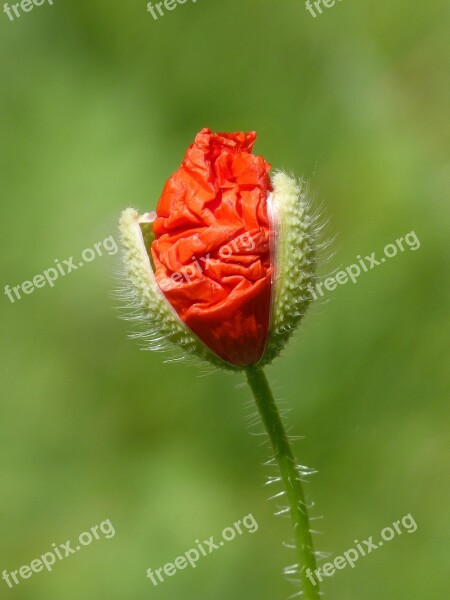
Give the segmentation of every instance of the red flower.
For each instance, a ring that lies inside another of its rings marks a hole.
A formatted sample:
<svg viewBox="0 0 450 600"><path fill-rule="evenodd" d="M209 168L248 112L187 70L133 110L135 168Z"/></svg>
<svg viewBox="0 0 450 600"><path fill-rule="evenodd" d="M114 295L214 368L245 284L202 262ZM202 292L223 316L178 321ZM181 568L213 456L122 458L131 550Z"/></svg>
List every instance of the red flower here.
<svg viewBox="0 0 450 600"><path fill-rule="evenodd" d="M155 240L151 247L156 280L163 293L184 323L207 345L223 359L235 365L243 366L256 363L263 353L269 329L272 269L270 253L270 226L267 211L267 196L272 189L268 173L271 167L262 157L251 154L256 132L213 133L208 129L202 129L189 148L180 167L167 182L157 206L154 227Z"/></svg>

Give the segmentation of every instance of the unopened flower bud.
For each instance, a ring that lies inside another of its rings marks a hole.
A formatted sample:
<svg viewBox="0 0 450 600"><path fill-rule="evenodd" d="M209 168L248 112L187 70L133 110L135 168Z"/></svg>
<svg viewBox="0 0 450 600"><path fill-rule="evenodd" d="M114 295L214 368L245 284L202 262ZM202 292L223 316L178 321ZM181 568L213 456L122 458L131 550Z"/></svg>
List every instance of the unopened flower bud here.
<svg viewBox="0 0 450 600"><path fill-rule="evenodd" d="M146 338L151 349L179 349L181 353L207 360L217 366L238 370L250 365L270 363L283 347L309 305L316 264L316 243L308 204L302 184L282 173L276 173L271 182L269 175L270 166L262 157L251 154L256 134L239 132L215 134L204 128L189 148L180 167L166 183L154 213L139 216L132 208L122 214L120 227L124 251L124 263L132 303L137 317L147 323Z"/></svg>

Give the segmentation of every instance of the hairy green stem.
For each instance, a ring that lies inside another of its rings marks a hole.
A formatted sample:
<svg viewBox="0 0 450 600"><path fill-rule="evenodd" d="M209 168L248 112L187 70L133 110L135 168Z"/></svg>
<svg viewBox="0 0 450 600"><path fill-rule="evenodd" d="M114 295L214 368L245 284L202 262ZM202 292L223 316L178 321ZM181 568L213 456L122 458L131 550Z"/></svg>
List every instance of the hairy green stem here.
<svg viewBox="0 0 450 600"><path fill-rule="evenodd" d="M302 586L304 600L318 600L320 596L318 582L312 579L311 573L316 569L316 561L314 553L308 513L299 473L293 453L279 412L263 369L256 366L246 367L246 374L248 382L251 388L261 417L268 434L279 466L294 527L295 540L298 563L298 572ZM309 568L310 579L307 574Z"/></svg>

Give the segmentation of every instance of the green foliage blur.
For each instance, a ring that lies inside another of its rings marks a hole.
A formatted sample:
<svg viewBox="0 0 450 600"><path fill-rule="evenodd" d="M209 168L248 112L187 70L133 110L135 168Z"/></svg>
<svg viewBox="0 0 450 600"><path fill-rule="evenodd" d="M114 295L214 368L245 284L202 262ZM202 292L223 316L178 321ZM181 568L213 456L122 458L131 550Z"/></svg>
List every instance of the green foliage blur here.
<svg viewBox="0 0 450 600"><path fill-rule="evenodd" d="M12 303L2 289L27 280L111 235L117 240L116 219L125 206L153 211L165 180L175 170L197 131L206 126L219 131L255 129L259 135L256 150L275 166L306 177L329 218L333 255L321 269L324 275L355 262L414 230L420 240L420 249L406 251L325 296L309 313L291 345L267 372L279 397L290 408L291 433L306 436L294 445L299 461L319 471L306 485L314 509L317 549L335 556L411 512L419 527L327 579L323 588L330 600L414 600L446 597L449 553L448 334L448 290L444 246L449 234L445 135L448 131L448 3L443 0L379 2L343 0L314 19L301 0L189 0L155 22L143 1L53 0L11 21L0 11L1 218L0 222L1 270L0 572L11 572L108 518L114 524L116 536L98 541L11 589L0 578L0 598L15 600L148 600L276 600L296 591L280 572L293 558L281 542L290 540L290 521L272 516L276 507L264 485L269 451L245 420L254 411L242 377L218 372L207 376L183 364L162 365L162 356L143 351L127 337L131 324L118 319L114 292L120 257L106 255ZM249 513L258 521L259 531L239 538L154 588L145 571L160 567Z"/></svg>

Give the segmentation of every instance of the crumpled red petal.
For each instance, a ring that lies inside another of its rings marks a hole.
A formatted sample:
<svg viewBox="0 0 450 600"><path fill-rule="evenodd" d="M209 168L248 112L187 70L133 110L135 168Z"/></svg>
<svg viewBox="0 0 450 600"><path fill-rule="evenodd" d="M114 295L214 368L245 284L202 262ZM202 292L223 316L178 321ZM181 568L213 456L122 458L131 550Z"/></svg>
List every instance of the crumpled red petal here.
<svg viewBox="0 0 450 600"><path fill-rule="evenodd" d="M272 188L268 174L270 166L262 157L251 154L256 137L256 132L214 133L204 128L197 135L193 144L189 148L180 167L166 183L156 209L157 216L153 224L155 236L151 249L157 283L181 319L217 354L230 363L241 366L255 364L263 353L268 333L270 314L272 269L270 251L270 227L267 209L267 197Z"/></svg>

